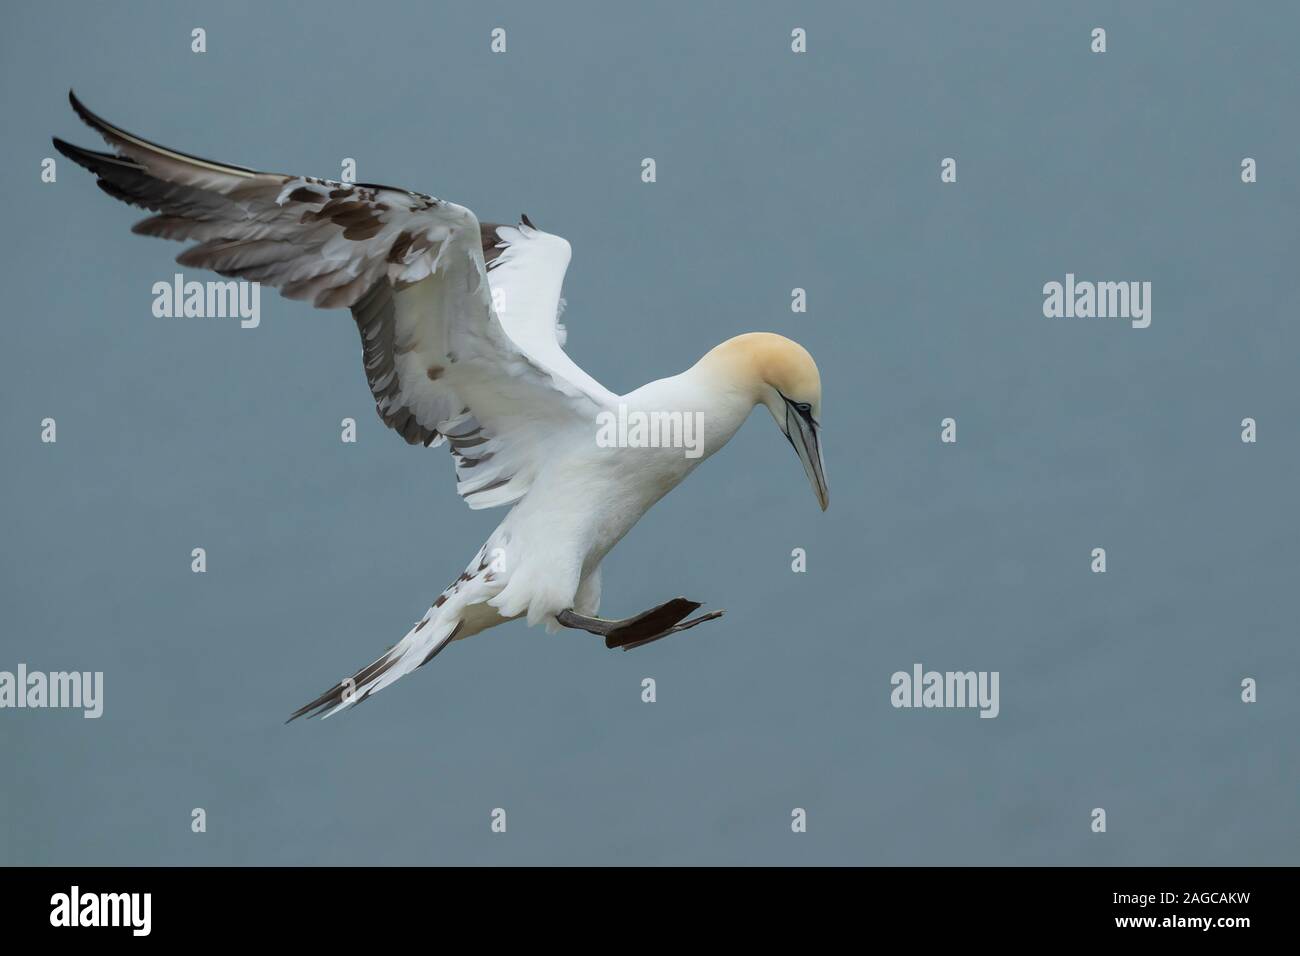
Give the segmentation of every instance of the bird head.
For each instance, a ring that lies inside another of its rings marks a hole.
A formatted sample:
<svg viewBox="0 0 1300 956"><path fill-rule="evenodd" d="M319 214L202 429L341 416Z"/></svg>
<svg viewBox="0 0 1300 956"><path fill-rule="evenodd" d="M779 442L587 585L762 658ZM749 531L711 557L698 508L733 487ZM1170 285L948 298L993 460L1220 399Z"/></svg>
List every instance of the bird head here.
<svg viewBox="0 0 1300 956"><path fill-rule="evenodd" d="M821 420L821 386L818 368L808 351L794 341L773 333L749 333L729 340L715 350L753 390L755 403L764 405L797 454L823 511L827 509L829 500L820 438Z"/></svg>

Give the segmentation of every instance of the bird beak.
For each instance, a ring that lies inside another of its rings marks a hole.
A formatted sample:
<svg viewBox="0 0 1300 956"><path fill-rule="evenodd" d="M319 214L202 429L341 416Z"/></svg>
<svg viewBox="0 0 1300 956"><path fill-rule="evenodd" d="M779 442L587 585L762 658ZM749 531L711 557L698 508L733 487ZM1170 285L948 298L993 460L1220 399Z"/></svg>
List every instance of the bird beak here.
<svg viewBox="0 0 1300 956"><path fill-rule="evenodd" d="M823 511L827 510L829 502L828 488L825 476L821 444L819 435L820 425L809 418L798 413L791 405L787 404L787 436L799 457Z"/></svg>

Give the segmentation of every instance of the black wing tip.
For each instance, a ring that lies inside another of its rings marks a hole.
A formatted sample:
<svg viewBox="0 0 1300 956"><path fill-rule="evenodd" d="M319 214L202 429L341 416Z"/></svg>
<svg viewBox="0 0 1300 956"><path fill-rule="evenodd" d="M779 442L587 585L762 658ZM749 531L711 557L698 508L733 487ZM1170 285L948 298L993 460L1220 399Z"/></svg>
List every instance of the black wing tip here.
<svg viewBox="0 0 1300 956"><path fill-rule="evenodd" d="M530 228L536 229L536 227L525 212L521 216L521 223L526 226Z"/></svg>
<svg viewBox="0 0 1300 956"><path fill-rule="evenodd" d="M211 166L219 167L232 172L254 175L258 175L258 171L243 166L206 159L202 157L172 149L131 133L105 120L87 108L77 96L74 91L69 89L69 103L78 116L88 125L94 129L115 148L120 148L120 140L130 141L134 145ZM113 157L122 161L131 162L120 157Z"/></svg>
<svg viewBox="0 0 1300 956"><path fill-rule="evenodd" d="M112 127L86 107L82 101L76 95L74 90L70 88L68 95L70 106L74 111L87 125L100 130Z"/></svg>
<svg viewBox="0 0 1300 956"><path fill-rule="evenodd" d="M92 172L97 173L98 169L105 161L116 158L87 149L68 142L58 137L52 137L52 144L59 153L78 165Z"/></svg>
<svg viewBox="0 0 1300 956"><path fill-rule="evenodd" d="M56 136L51 141L56 150L66 157L92 171L97 171L97 167L109 164L136 169L141 169L140 164L126 157L111 153L97 151L78 146Z"/></svg>
<svg viewBox="0 0 1300 956"><path fill-rule="evenodd" d="M119 135L123 132L105 120L89 109L76 95L74 91L69 89L69 102L72 108L79 118L102 135Z"/></svg>
<svg viewBox="0 0 1300 956"><path fill-rule="evenodd" d="M85 159L91 158L95 156L95 152L73 144L57 136L53 136L51 141L56 150L64 156L77 162L81 162Z"/></svg>
<svg viewBox="0 0 1300 956"><path fill-rule="evenodd" d="M84 166L83 157L94 157L102 155L75 145L55 136L52 140L53 145L61 154ZM77 115L90 125L96 125L88 117L93 117L97 119L84 105L77 96L72 88L68 89L68 99L71 107Z"/></svg>
<svg viewBox="0 0 1300 956"><path fill-rule="evenodd" d="M58 137L52 137L52 142L56 150L74 163L90 172L96 179L96 184L110 197L131 205L141 205L139 198L131 195L114 182L115 178L123 171L139 172L142 167L130 159L113 154L89 150L67 142Z"/></svg>
<svg viewBox="0 0 1300 956"><path fill-rule="evenodd" d="M98 172L98 167L108 163L139 168L139 164L123 156L87 149L68 142L56 136L51 138L53 145L61 154L93 172ZM85 123L103 134L107 131L113 131L114 128L88 109L76 95L74 90L69 89L68 96L71 107Z"/></svg>

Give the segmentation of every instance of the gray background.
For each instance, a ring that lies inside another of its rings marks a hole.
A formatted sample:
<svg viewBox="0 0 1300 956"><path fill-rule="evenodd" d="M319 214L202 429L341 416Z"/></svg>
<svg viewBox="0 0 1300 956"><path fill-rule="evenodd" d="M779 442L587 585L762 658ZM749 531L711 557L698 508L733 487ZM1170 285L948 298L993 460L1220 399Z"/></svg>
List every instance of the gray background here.
<svg viewBox="0 0 1300 956"><path fill-rule="evenodd" d="M21 864L558 863L1276 864L1297 862L1297 570L1296 272L1300 102L1295 4L641 4L159 4L10 4L0 45L5 199L0 502L0 668L104 670L106 715L94 722L73 711L0 711L0 862ZM502 517L468 511L454 496L449 456L407 447L375 418L351 318L264 295L262 326L152 318L150 285L171 278L177 245L129 235L133 215L62 158L56 185L38 181L51 133L99 148L65 104L68 86L115 123L182 150L265 169L337 177L342 156L357 158L360 178L444 195L498 221L525 212L576 250L566 287L571 355L616 392L680 370L729 335L765 328L797 337L820 361L832 510L820 515L795 457L763 415L653 512L605 562L605 613L632 613L681 592L729 611L724 621L632 654L611 654L583 634L508 626L455 646L431 665L339 719L283 726L286 713L399 638ZM891 709L889 675L918 661L930 668L1000 670L1002 715ZM1153 324L1043 318L1041 285L1070 271L1085 279L1153 282ZM958 445L939 444L940 418L958 418ZM338 441L344 415L361 423L357 446ZM939 184L942 157L959 159L958 184ZM1109 53L1089 53L1089 31L1107 27ZM1243 416L1259 420L1259 444L1238 440ZM1260 182L1240 183L1241 157L1258 159ZM792 287L808 288L809 313L789 312ZM1107 548L1109 573L1089 573L1089 551ZM508 28L508 54L487 49L494 26ZM44 416L58 419L58 444L38 442ZM808 29L809 53L789 52L793 26ZM490 834L489 812L508 809L509 833ZM808 833L789 832L793 806L808 808ZM1239 702L1244 676L1259 680L1259 703ZM208 29L208 53L189 52L192 27ZM808 573L790 573L791 548L808 549ZM209 573L190 573L193 547L208 549ZM640 702L642 677L657 678L659 703ZM658 160L658 183L639 182L642 157ZM192 807L208 810L208 833L190 833ZM1109 833L1089 832L1096 806L1109 811Z"/></svg>

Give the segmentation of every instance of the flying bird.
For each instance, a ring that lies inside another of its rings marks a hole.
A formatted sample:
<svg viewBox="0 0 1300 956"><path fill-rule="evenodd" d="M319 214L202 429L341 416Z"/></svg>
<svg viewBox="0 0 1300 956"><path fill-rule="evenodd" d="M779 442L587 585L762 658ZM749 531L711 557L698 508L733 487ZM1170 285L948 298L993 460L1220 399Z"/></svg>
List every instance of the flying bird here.
<svg viewBox="0 0 1300 956"><path fill-rule="evenodd" d="M536 228L526 215L516 225L481 223L468 208L424 194L385 186L267 173L197 158L147 141L96 117L70 92L71 107L114 151L94 152L54 138L57 150L92 173L108 195L151 212L132 232L192 243L176 258L179 264L271 286L320 308L349 308L360 333L365 374L381 420L412 445L450 448L460 496L471 509L512 506L460 576L435 598L425 615L379 658L290 715L327 716L358 702L428 662L450 643L513 619L594 633L610 648L632 649L721 616L721 610L690 617L702 604L679 597L626 619L598 618L602 559L653 505L731 438L757 405L765 406L801 462L823 511L829 503L820 436L821 390L818 368L805 348L775 333L748 333L722 342L685 371L616 396L579 367L564 352L565 331L558 321L562 281L572 254L567 240ZM614 420L670 423L657 434L671 438L694 421L700 425L695 454L677 442L635 441L619 427L620 440L600 441L600 429Z"/></svg>

